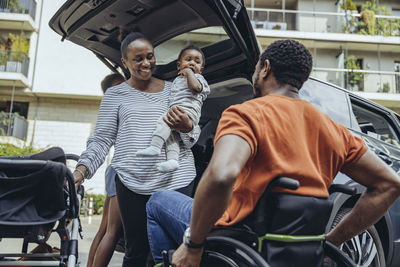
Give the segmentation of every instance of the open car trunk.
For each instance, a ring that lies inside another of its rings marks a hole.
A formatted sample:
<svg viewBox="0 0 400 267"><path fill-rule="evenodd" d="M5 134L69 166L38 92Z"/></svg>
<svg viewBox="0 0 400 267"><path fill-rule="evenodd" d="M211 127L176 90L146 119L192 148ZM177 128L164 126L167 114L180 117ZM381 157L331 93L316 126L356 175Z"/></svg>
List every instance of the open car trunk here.
<svg viewBox="0 0 400 267"><path fill-rule="evenodd" d="M120 59L120 44L118 37L120 27L132 28L143 33L153 43L158 64L153 75L162 79L172 79L176 74L176 58L180 49L186 46L189 42L202 48L206 58L206 66L203 74L210 84L236 77L243 77L249 80L259 56L259 51L254 33L242 1L238 0L97 0L68 0L57 12L49 22L51 28L63 37L92 51L109 67L115 71L119 70L129 76L128 72L124 69Z"/></svg>

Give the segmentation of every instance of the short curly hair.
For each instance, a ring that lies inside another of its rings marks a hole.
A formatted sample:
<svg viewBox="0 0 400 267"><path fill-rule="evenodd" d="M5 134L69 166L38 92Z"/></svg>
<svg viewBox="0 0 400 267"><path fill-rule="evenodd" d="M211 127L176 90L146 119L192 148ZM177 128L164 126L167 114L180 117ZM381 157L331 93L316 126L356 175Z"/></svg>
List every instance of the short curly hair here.
<svg viewBox="0 0 400 267"><path fill-rule="evenodd" d="M278 40L269 45L260 57L259 64L263 65L264 61L268 59L270 63L272 73L273 73L277 81L282 84L288 84L300 89L309 76L312 68L312 57L309 51L305 47L304 45L294 40L289 39L285 40Z"/></svg>

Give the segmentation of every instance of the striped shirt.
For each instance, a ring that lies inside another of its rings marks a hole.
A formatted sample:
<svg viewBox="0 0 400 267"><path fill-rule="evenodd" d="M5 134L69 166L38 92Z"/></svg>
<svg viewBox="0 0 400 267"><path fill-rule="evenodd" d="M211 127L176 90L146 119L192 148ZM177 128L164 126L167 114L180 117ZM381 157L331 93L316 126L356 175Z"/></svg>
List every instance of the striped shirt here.
<svg viewBox="0 0 400 267"><path fill-rule="evenodd" d="M190 133L181 133L179 161L180 166L175 172L161 173L156 169L156 164L166 160L165 145L159 156L140 158L135 156L136 152L149 146L158 120L168 109L170 102L171 82L166 81L163 91L155 93L147 93L134 89L125 82L108 89L102 100L94 133L87 143L87 149L82 154L78 163L84 165L87 169L89 179L105 160L111 146L115 145L115 152L111 164L123 184L132 191L139 194L149 195L160 189L177 189L187 186L195 177L194 157L190 149L196 142L200 133L200 129L197 125Z"/></svg>

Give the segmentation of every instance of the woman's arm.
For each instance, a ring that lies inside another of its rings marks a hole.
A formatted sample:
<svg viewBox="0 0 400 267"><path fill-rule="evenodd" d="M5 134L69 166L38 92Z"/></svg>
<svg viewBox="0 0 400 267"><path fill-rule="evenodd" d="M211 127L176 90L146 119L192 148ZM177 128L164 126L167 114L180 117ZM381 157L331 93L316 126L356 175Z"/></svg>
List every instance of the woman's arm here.
<svg viewBox="0 0 400 267"><path fill-rule="evenodd" d="M194 125L187 114L183 109L178 106L173 106L175 107L170 108L167 113L167 117L162 118L166 124L172 129L178 131L183 142L186 147L191 148L197 141L199 137L201 131L199 125Z"/></svg>
<svg viewBox="0 0 400 267"><path fill-rule="evenodd" d="M85 178L91 178L99 167L104 161L109 151L110 147L114 144L118 128L118 95L108 91L104 96L99 111L94 134L89 139L87 143L87 149L82 153L76 166L85 174ZM74 176L76 180L82 179L79 171L75 171Z"/></svg>

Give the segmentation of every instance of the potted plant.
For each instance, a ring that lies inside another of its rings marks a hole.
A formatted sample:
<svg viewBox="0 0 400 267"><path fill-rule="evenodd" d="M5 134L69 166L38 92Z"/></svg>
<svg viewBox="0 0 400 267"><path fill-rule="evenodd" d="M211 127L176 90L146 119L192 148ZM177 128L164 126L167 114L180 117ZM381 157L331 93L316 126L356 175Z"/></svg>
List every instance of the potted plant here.
<svg viewBox="0 0 400 267"><path fill-rule="evenodd" d="M15 35L11 33L9 33L9 37L11 41L11 45L10 48L11 52L11 56L9 57L6 65L6 69L9 71L14 72L21 72L22 70L22 65L24 62L23 58L28 56L27 55L29 51L29 39L24 36L24 34L19 35Z"/></svg>
<svg viewBox="0 0 400 267"><path fill-rule="evenodd" d="M345 72L345 82L346 88L348 88L352 90L363 91L363 88L364 74L359 72L354 72L354 70L361 70L361 67L357 61L357 58L352 55L348 57L345 60L344 64L346 69L351 70L347 72Z"/></svg>
<svg viewBox="0 0 400 267"><path fill-rule="evenodd" d="M355 24L353 15L351 14L357 11L357 7L356 6L352 1L353 0L344 0L340 6L343 11L344 9L345 17L344 15L345 21L345 23L343 27L345 33L349 33L353 32Z"/></svg>
<svg viewBox="0 0 400 267"><path fill-rule="evenodd" d="M9 0L8 7L9 10L19 13L21 13L25 10L24 9L20 4L20 1L18 0Z"/></svg>
<svg viewBox="0 0 400 267"><path fill-rule="evenodd" d="M385 93L389 93L390 91L390 86L389 82L387 82L383 83L383 85L382 92Z"/></svg>

